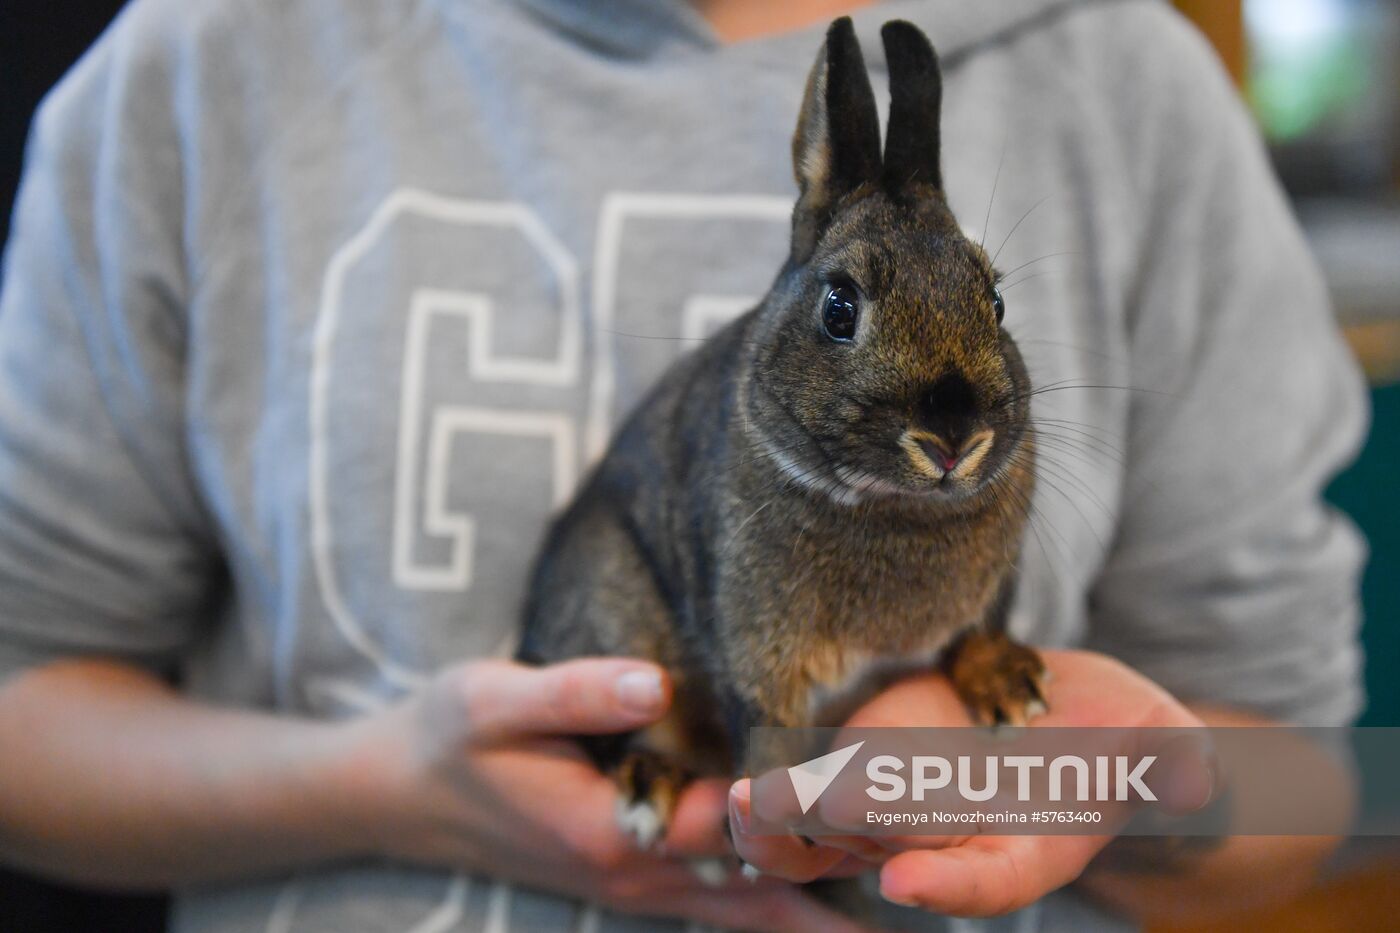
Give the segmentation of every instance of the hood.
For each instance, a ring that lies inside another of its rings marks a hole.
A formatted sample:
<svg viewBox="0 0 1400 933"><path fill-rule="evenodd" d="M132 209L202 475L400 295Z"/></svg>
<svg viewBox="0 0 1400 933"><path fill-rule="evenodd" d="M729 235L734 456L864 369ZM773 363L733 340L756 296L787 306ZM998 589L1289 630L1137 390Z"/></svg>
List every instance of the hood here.
<svg viewBox="0 0 1400 933"><path fill-rule="evenodd" d="M642 58L686 48L699 50L726 48L689 0L515 0L553 28L609 57ZM959 57L974 46L997 41L1044 19L1105 0L996 0L992 3L969 0L881 0L851 13L868 64L881 68L885 62L878 33L881 25L889 19L908 18L923 26L944 59ZM828 24L825 20L791 32L737 43L727 48L787 54L801 47L803 57L814 53Z"/></svg>

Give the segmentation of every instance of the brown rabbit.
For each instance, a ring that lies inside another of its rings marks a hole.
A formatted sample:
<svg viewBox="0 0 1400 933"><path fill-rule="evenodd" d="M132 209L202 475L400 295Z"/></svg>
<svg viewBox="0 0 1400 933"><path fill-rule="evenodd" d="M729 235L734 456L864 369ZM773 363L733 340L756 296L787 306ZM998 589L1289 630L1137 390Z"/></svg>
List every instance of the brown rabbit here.
<svg viewBox="0 0 1400 933"><path fill-rule="evenodd" d="M792 149L800 196L794 210L791 255L762 303L676 364L624 426L603 462L548 535L533 578L520 658L536 664L589 655L627 655L657 660L674 678L674 706L662 723L633 734L582 739L600 766L615 774L624 792L625 822L645 846L663 831L679 788L692 776L733 774L744 766L748 727L831 725L893 673L941 665L981 722L1018 724L1043 708L1040 658L1002 634L1033 483L1028 373L1002 321L998 276L981 247L964 237L944 198L939 160L940 73L933 48L916 26L896 21L883 27L892 97L883 161L875 101L852 24L834 22L809 79Z"/></svg>

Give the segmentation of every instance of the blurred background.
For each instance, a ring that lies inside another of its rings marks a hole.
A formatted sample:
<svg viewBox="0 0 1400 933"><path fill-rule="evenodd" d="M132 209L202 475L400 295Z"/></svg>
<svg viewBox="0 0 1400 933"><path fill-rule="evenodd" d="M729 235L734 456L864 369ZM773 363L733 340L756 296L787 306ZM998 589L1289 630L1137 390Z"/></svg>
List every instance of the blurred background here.
<svg viewBox="0 0 1400 933"><path fill-rule="evenodd" d="M1400 563L1400 0L1180 0L1175 4L1198 25L1216 47L1257 118L1332 288L1340 323L1372 382L1374 421L1369 440L1356 464L1336 480L1328 495L1354 518L1371 541L1372 556L1364 581L1368 703L1362 725L1400 725ZM123 6L119 0L64 0L60 16L52 0L0 1L0 217L0 243L5 239L29 119L41 97ZM1326 880L1303 901L1199 931L1385 931L1400 929L1400 849L1394 840L1346 846ZM155 931L163 929L164 903L160 897L116 898L55 886L0 871L0 932Z"/></svg>
<svg viewBox="0 0 1400 933"><path fill-rule="evenodd" d="M1366 532L1372 551L1363 586L1368 703L1361 725L1400 726L1400 678L1393 673L1400 660L1400 0L1179 0L1177 4L1210 38L1239 85L1269 143L1277 170L1292 198L1329 283L1339 321L1372 383L1373 423L1367 444L1356 463L1333 483L1328 496ZM1400 929L1400 841L1350 842L1340 853L1329 877L1301 902L1198 931L1375 931Z"/></svg>

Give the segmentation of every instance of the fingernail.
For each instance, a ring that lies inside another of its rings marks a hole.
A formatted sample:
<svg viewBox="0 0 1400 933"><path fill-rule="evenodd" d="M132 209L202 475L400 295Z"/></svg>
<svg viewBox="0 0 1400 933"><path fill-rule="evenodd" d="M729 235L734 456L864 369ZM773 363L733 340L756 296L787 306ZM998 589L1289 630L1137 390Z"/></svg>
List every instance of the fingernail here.
<svg viewBox="0 0 1400 933"><path fill-rule="evenodd" d="M1219 758L1213 750L1209 753L1206 763L1206 777L1209 789L1205 801L1202 805L1203 808L1213 802L1219 794L1221 782Z"/></svg>
<svg viewBox="0 0 1400 933"><path fill-rule="evenodd" d="M1201 736L1191 735L1169 740L1158 754L1163 760L1165 779L1159 795L1162 805L1172 812L1183 813L1195 812L1207 806L1217 793L1219 781L1217 756L1208 739Z"/></svg>
<svg viewBox="0 0 1400 933"><path fill-rule="evenodd" d="M882 897L890 902L903 907L917 907L921 906L913 896L908 894L903 895L892 893L888 880L888 865L886 869L882 869L880 875L879 890Z"/></svg>
<svg viewBox="0 0 1400 933"><path fill-rule="evenodd" d="M616 681L615 688L619 703L628 710L643 715L651 715L661 711L664 700L661 675L653 670L633 670L621 675Z"/></svg>
<svg viewBox="0 0 1400 933"><path fill-rule="evenodd" d="M900 896L887 892L883 886L880 887L881 895L888 901L897 905L905 907L916 907L920 906L918 901L908 896Z"/></svg>
<svg viewBox="0 0 1400 933"><path fill-rule="evenodd" d="M740 833L747 834L749 830L749 825L751 806L749 790L746 782L738 782L731 786L728 799L731 824L736 827Z"/></svg>

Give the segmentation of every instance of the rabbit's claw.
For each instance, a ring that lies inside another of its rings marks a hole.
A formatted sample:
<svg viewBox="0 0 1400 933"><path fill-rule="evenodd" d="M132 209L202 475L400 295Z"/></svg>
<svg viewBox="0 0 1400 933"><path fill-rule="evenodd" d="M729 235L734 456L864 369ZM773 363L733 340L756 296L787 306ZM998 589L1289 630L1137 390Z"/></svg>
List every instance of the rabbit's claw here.
<svg viewBox="0 0 1400 933"><path fill-rule="evenodd" d="M1042 660L1035 650L1014 641L1003 633L974 630L964 635L951 649L944 667L957 693L980 724L988 726L1022 726L1048 709L1044 691L1047 673Z"/></svg>
<svg viewBox="0 0 1400 933"><path fill-rule="evenodd" d="M632 837L640 850L651 849L663 839L669 826L681 790L689 779L683 769L650 749L634 749L628 753L614 771L614 778L620 790L616 813L618 827Z"/></svg>

